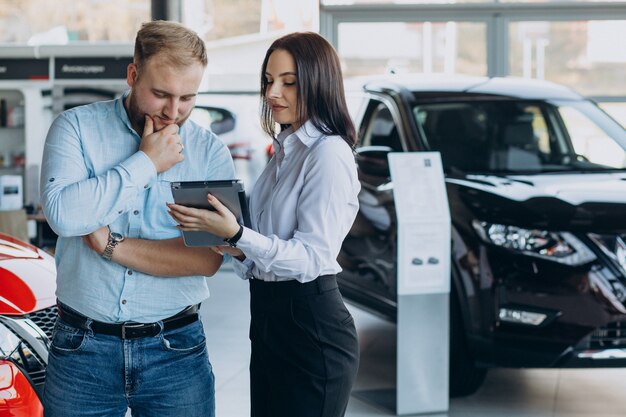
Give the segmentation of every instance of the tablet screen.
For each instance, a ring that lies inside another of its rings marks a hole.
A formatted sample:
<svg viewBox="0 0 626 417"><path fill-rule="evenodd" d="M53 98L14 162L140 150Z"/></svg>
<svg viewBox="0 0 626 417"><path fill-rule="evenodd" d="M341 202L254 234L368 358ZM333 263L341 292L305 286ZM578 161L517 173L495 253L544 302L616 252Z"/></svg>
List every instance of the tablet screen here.
<svg viewBox="0 0 626 417"><path fill-rule="evenodd" d="M233 213L240 223L250 227L247 203L242 180L233 180L205 181L194 181L172 182L171 187L175 203L183 206L213 210L215 209L207 202L207 194L212 194ZM225 245L223 238L204 231L183 231L183 238L186 246L208 246Z"/></svg>

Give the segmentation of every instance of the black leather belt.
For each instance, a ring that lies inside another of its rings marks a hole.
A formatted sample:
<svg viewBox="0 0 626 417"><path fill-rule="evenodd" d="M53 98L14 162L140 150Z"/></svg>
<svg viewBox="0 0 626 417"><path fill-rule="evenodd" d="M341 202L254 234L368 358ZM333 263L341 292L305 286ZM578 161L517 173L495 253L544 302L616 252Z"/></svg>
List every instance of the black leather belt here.
<svg viewBox="0 0 626 417"><path fill-rule="evenodd" d="M122 339L133 339L147 337L153 337L159 334L161 330L161 326L158 322L150 323L125 322L123 323L110 323L100 322L89 318L79 313L58 301L57 303L59 317L68 324L86 330L90 329L95 333L111 335L119 337ZM192 323L198 320L198 313L199 305L193 305L176 314L162 321L164 331L176 329Z"/></svg>

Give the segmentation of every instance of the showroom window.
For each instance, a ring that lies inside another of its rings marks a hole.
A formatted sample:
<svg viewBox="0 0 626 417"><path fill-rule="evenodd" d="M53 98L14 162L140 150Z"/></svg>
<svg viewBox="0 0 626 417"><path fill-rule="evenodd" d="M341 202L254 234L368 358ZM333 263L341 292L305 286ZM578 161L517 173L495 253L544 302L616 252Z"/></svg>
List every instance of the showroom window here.
<svg viewBox="0 0 626 417"><path fill-rule="evenodd" d="M141 23L151 20L153 12L152 6L159 4L168 15L167 19L181 21L201 34L206 41L211 41L247 35L255 35L280 31L317 30L319 18L317 0L166 0L157 1L151 0L19 0L0 0L0 43L29 44L64 44L77 41L133 42Z"/></svg>
<svg viewBox="0 0 626 417"><path fill-rule="evenodd" d="M453 1L447 0L321 0L321 4L325 6L342 6L365 5L405 5L410 4L414 5L425 4L435 4L480 3L527 3L554 2L558 1L560 3L581 3L596 2L601 3L606 1L604 0L457 0ZM626 0L610 0L613 2L618 3Z"/></svg>
<svg viewBox="0 0 626 417"><path fill-rule="evenodd" d="M573 87L581 94L589 96L599 96L608 94L626 96L626 50L622 42L611 42L610 39L626 39L626 20L606 20L604 21L532 21L514 22L509 25L509 67L511 75L548 80Z"/></svg>
<svg viewBox="0 0 626 417"><path fill-rule="evenodd" d="M79 41L97 42L101 41L116 42L132 42L141 23L150 20L151 12L151 0L57 0L53 1L41 0L0 0L0 43L10 43L35 45L44 44L66 44L70 42Z"/></svg>
<svg viewBox="0 0 626 417"><path fill-rule="evenodd" d="M320 8L320 32L337 47L347 76L380 74L392 72L437 73L519 77L543 79L567 86L582 94L595 100L607 113L626 127L626 50L618 39L626 39L626 0L603 2L575 0L474 1L406 0L386 1L358 0L352 1L322 0Z"/></svg>
<svg viewBox="0 0 626 417"><path fill-rule="evenodd" d="M450 0L321 0L321 4L326 5L357 5L380 4L431 4L436 3L440 4L445 3L450 3ZM455 3L480 3L489 2L493 0L456 0Z"/></svg>
<svg viewBox="0 0 626 417"><path fill-rule="evenodd" d="M345 76L352 76L376 73L403 73L410 72L487 75L486 42L476 42L475 39L486 39L486 25L481 22L362 22L358 23L341 23L338 28L338 51L342 61ZM391 38L395 42L388 42Z"/></svg>

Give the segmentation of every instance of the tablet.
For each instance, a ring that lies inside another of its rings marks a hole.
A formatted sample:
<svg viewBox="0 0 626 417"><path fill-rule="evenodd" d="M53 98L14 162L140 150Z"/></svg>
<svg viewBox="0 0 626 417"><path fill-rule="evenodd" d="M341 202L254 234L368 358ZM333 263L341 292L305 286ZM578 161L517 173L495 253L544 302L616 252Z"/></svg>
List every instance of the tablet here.
<svg viewBox="0 0 626 417"><path fill-rule="evenodd" d="M171 188L175 203L188 207L201 208L211 210L215 209L207 202L207 194L212 194L233 213L240 223L249 227L250 225L247 202L242 181L234 179L232 180L171 182ZM225 243L223 238L204 231L183 231L183 238L186 246L209 246L224 245Z"/></svg>

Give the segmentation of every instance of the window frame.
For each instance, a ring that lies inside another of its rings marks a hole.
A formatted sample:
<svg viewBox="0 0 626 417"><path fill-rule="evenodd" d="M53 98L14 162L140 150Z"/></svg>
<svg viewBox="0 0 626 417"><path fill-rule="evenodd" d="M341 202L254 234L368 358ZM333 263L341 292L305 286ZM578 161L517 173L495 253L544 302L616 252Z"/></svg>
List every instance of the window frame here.
<svg viewBox="0 0 626 417"><path fill-rule="evenodd" d="M435 22L477 22L486 24L487 76L506 76L510 74L509 61L509 24L517 22L543 21L550 22L579 21L626 20L626 9L624 3L608 2L567 2L567 8L562 1L554 3L472 3L450 4L390 4L320 5L320 33L336 47L338 47L338 32L340 23L364 23L403 22L412 23ZM606 94L588 97L599 102L626 102L626 96L611 96L609 91Z"/></svg>

